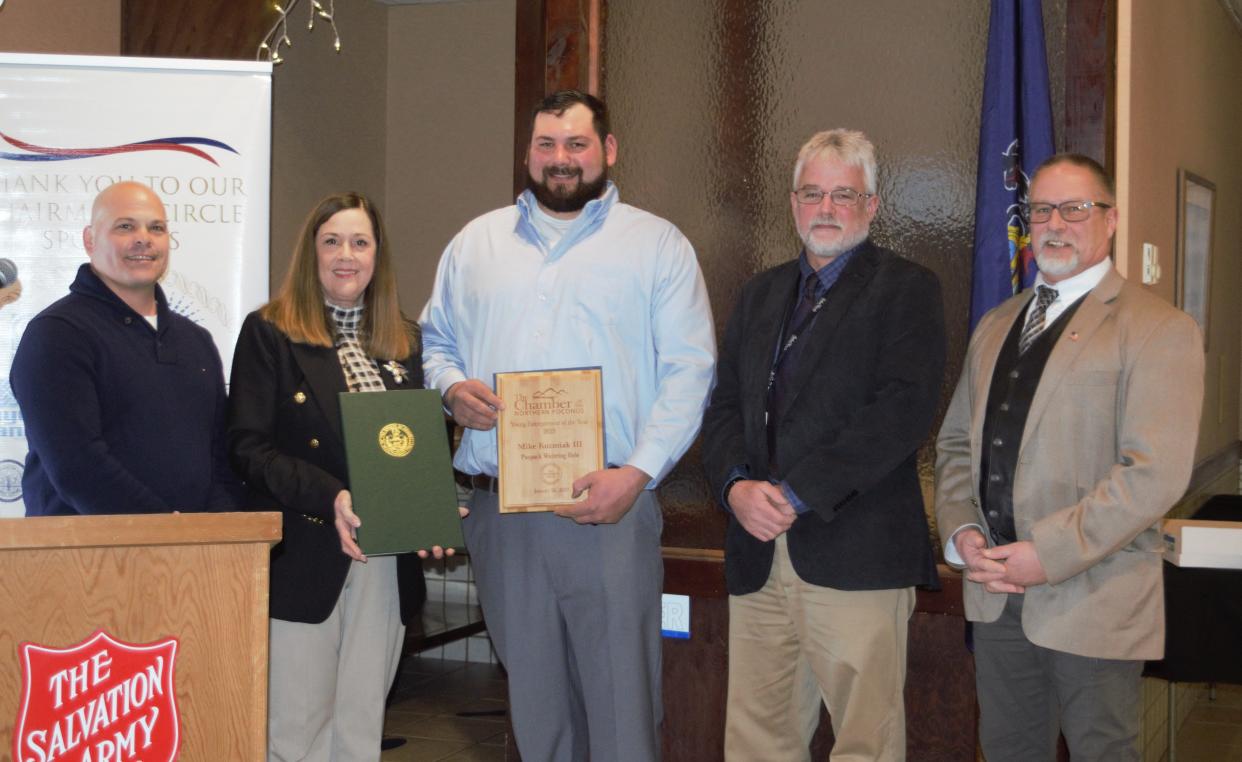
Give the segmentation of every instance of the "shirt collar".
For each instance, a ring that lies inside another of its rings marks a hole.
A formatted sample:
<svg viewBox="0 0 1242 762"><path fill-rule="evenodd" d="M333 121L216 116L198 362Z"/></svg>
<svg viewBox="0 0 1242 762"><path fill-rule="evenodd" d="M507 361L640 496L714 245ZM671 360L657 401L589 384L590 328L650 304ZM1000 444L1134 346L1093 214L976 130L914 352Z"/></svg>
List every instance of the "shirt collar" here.
<svg viewBox="0 0 1242 762"><path fill-rule="evenodd" d="M1056 289L1058 295L1056 301L1065 304L1071 304L1096 287L1112 267L1111 259L1106 258L1082 272L1053 284L1047 282L1042 272L1038 274L1034 285L1037 287L1041 285Z"/></svg>
<svg viewBox="0 0 1242 762"><path fill-rule="evenodd" d="M600 223L619 198L619 193L614 183L609 179L601 196L588 202L577 216L572 220L575 224L570 227L562 242L577 241L579 231L588 230ZM526 189L517 197L516 204L519 214L517 228L519 232L526 231L530 235L539 238L531 219L533 210L539 205L532 191Z"/></svg>
<svg viewBox="0 0 1242 762"><path fill-rule="evenodd" d="M361 326L365 305L361 304L353 307L345 308L325 301L325 307L338 333L350 337L355 336Z"/></svg>
<svg viewBox="0 0 1242 762"><path fill-rule="evenodd" d="M619 199L620 195L615 182L608 180L599 199L588 200L577 217L573 217L575 222L590 222L603 215ZM530 189L526 189L517 197L518 212L524 220L530 221L530 211L539 207L539 203Z"/></svg>
<svg viewBox="0 0 1242 762"><path fill-rule="evenodd" d="M143 318L110 289L102 279L91 268L89 263L82 263L79 268L74 279L69 288L70 292L79 294L103 301L122 313ZM170 309L165 293L157 282L154 286L154 294L157 307L157 316L158 332L162 334L167 328L170 322Z"/></svg>
<svg viewBox="0 0 1242 762"><path fill-rule="evenodd" d="M801 251L799 259L800 280L798 280L803 290L807 279L813 274L818 276L820 284L817 288L817 294L822 294L832 287L837 281L849 262L866 244L866 240L835 257L827 264L817 271L810 265L805 248Z"/></svg>

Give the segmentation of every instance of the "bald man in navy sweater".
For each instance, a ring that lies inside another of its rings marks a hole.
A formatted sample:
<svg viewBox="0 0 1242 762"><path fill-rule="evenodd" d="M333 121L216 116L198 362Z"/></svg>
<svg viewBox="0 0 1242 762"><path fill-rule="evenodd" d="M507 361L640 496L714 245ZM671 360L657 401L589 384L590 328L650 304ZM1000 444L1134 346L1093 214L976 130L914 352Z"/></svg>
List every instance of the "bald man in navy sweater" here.
<svg viewBox="0 0 1242 762"><path fill-rule="evenodd" d="M68 294L29 322L14 358L9 378L24 419L29 450L22 482L27 516L43 515L187 512L240 508L241 487L228 466L224 438L225 393L221 360L208 331L170 310L158 281L168 267L169 245L167 218L162 201L148 186L125 181L111 186L97 195L82 239L90 261L81 266Z"/></svg>

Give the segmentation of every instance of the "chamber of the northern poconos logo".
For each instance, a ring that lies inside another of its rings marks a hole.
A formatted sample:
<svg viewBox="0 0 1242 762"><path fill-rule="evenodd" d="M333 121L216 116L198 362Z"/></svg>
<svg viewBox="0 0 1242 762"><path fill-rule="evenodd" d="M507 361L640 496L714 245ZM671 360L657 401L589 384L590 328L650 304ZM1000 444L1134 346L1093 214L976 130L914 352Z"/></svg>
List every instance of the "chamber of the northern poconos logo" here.
<svg viewBox="0 0 1242 762"><path fill-rule="evenodd" d="M148 644L127 644L100 630L78 645L63 650L25 642L18 647L23 669L23 696L14 731L14 760L18 762L169 762L177 757L179 746L179 727L173 677L178 640L174 637Z"/></svg>
<svg viewBox="0 0 1242 762"><path fill-rule="evenodd" d="M549 387L545 390L533 392L529 398L524 394L519 394L513 404L513 413L518 416L529 415L553 415L562 414L566 415L584 412L585 408L582 400L564 400L567 390Z"/></svg>
<svg viewBox="0 0 1242 762"><path fill-rule="evenodd" d="M24 141L0 131L0 139L19 152L0 151L0 159L27 162L47 162L64 161L118 154L155 151L164 151L188 154L207 161L214 165L219 166L215 158L198 146L221 149L239 155L237 150L225 143L211 138L196 136L189 136L156 138L118 145L84 148L53 147L37 145Z"/></svg>

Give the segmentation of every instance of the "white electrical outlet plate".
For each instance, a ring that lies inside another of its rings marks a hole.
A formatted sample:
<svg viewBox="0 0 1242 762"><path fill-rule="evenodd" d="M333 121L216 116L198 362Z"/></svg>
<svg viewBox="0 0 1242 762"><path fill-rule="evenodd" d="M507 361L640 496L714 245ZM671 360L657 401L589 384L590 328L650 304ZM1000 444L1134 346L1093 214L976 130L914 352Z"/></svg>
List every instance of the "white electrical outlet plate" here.
<svg viewBox="0 0 1242 762"><path fill-rule="evenodd" d="M1156 245L1149 243L1142 244L1142 283L1148 285L1152 285L1159 282L1161 274L1161 270L1159 262L1159 251Z"/></svg>

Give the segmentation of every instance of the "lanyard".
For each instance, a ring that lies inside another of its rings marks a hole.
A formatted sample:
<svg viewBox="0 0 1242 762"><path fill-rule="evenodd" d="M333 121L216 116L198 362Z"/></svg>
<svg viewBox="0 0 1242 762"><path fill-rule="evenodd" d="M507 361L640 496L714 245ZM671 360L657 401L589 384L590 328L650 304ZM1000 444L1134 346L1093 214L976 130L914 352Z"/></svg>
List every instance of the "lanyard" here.
<svg viewBox="0 0 1242 762"><path fill-rule="evenodd" d="M788 356L788 352L794 345L802 334L809 328L815 317L826 302L827 292L825 292L816 302L810 311L797 326L795 326L786 339L777 349L769 375L766 392L771 393L776 377L777 371L782 361Z"/></svg>

